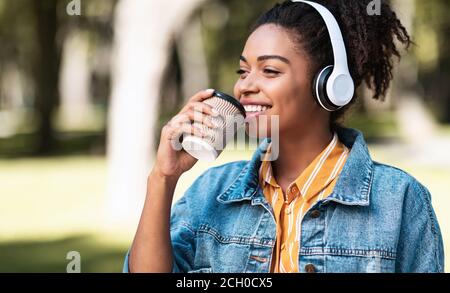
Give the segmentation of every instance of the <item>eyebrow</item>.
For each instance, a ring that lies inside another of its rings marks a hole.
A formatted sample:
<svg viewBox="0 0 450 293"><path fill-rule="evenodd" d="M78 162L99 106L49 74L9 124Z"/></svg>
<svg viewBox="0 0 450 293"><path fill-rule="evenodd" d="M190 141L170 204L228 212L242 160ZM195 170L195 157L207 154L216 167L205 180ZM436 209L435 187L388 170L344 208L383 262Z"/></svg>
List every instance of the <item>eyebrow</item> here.
<svg viewBox="0 0 450 293"><path fill-rule="evenodd" d="M271 59L277 59L287 64L290 64L290 62L287 58L277 55L263 55L258 57L257 60L259 62ZM241 55L240 58L241 61L248 63L248 62L245 57Z"/></svg>

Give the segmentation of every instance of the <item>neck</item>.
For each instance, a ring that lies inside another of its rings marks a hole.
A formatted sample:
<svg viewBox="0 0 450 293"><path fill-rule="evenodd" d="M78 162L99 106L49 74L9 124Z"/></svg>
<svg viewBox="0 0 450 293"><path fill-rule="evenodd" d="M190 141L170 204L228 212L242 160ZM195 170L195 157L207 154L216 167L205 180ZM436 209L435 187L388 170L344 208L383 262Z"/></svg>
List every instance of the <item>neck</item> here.
<svg viewBox="0 0 450 293"><path fill-rule="evenodd" d="M279 155L277 160L272 162L273 173L278 183L289 183L295 180L308 166L326 147L332 139L333 135L329 127L323 127L319 131L315 130L300 134L294 133L291 135L280 135Z"/></svg>

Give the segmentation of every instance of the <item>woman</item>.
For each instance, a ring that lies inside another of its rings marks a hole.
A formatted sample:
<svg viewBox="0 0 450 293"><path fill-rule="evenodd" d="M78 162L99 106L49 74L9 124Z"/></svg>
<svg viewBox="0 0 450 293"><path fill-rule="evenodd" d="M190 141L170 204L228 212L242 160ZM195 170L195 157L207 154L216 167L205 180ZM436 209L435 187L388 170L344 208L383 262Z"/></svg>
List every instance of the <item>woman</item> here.
<svg viewBox="0 0 450 293"><path fill-rule="evenodd" d="M351 103L336 111L327 111L314 97L312 87L317 72L333 62L333 50L325 21L311 5L286 1L277 5L260 17L247 41L240 60L239 78L234 89L234 94L249 112L262 109L251 105L267 106L263 114L269 117L279 117L279 152L275 161L261 160L263 151L273 146L270 138L263 141L251 160L234 162L210 169L198 178L171 210L172 197L179 177L195 164L196 160L183 151L175 151L170 143L183 132L200 133L190 124L194 119L194 108L208 115L202 122L214 128L209 116L217 115L211 108L200 102L211 96L212 90L201 92L192 97L184 108L163 128L155 165L148 179L148 191L140 222L130 253L125 262L124 271L136 272L442 272L444 263L442 239L428 190L411 176L398 169L372 161L362 134L358 131L341 127L338 122ZM411 42L408 34L388 4L382 3L380 16L368 16L366 8L370 1L352 0L318 1L334 15L340 27L347 52L348 67L356 87L364 82L373 90L375 99L383 98L392 80L393 58L400 56L394 40L408 48Z"/></svg>

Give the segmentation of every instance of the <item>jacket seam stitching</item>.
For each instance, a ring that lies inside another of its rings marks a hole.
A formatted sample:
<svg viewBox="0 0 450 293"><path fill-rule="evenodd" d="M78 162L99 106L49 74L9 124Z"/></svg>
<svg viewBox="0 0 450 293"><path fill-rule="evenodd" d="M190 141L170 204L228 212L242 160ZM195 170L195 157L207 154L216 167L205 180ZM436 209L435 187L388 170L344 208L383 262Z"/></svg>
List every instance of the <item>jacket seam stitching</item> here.
<svg viewBox="0 0 450 293"><path fill-rule="evenodd" d="M355 250L351 249L329 248L321 249L323 248L303 248L299 251L301 255L326 255L349 256L372 257L379 257L379 258L395 260L397 257L395 252L390 251L386 250L374 249L359 249ZM374 252L379 253L374 255Z"/></svg>
<svg viewBox="0 0 450 293"><path fill-rule="evenodd" d="M435 223L435 220L432 213L432 209L430 199L424 187L420 184L415 183L419 186L419 187L421 191L425 198L424 199L426 203L427 207L427 211L431 224L431 228L433 235L435 248L434 249L434 255L436 262L436 267L437 271L442 271L439 261L439 257L438 252L439 242L438 235Z"/></svg>
<svg viewBox="0 0 450 293"><path fill-rule="evenodd" d="M170 231L172 231L178 229L180 227L186 228L188 230L195 236L196 234L196 232L194 228L188 223L183 221L183 222L178 223L177 225L173 225L173 227L171 224Z"/></svg>
<svg viewBox="0 0 450 293"><path fill-rule="evenodd" d="M227 238L220 235L218 232L211 228L205 229L201 226L198 231L198 233L205 233L210 235L214 237L219 243L226 244L233 243L237 244L250 245L254 245L264 247L274 247L268 243L269 244L264 244L259 242L254 238L247 239L243 239L245 237L238 237L244 240L244 241L235 240L228 237Z"/></svg>

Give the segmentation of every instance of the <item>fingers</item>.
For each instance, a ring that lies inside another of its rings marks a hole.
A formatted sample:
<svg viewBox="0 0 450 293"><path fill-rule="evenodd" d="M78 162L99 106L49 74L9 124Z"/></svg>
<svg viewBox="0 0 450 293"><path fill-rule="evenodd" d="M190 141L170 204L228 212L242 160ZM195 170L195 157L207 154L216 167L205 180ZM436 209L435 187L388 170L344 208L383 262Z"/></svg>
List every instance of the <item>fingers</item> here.
<svg viewBox="0 0 450 293"><path fill-rule="evenodd" d="M188 109L191 109L197 112L203 113L211 116L215 117L219 116L219 112L211 106L205 103L201 102L191 102L193 103L189 103Z"/></svg>
<svg viewBox="0 0 450 293"><path fill-rule="evenodd" d="M196 111L190 110L184 113L189 119L191 122L195 122L200 123L208 127L213 129L219 126L213 122L213 116L209 115L204 115L206 114Z"/></svg>
<svg viewBox="0 0 450 293"><path fill-rule="evenodd" d="M200 123L210 128L215 128L219 126L213 123L212 118L219 116L219 113L209 105L203 102L203 101L213 96L214 90L210 89L203 91L199 92L189 99L189 101L182 110L163 127L164 137L170 140L178 139L183 133L192 134L201 137L205 137L207 134L197 125L192 122Z"/></svg>
<svg viewBox="0 0 450 293"><path fill-rule="evenodd" d="M205 137L206 133L200 128L192 124L188 123L182 123L177 125L177 126L172 128L168 136L169 141L170 140L179 140L180 136L184 134L190 134L199 137Z"/></svg>
<svg viewBox="0 0 450 293"><path fill-rule="evenodd" d="M197 93L189 99L187 105L179 112L183 112L185 111L189 108L191 103L200 102L201 102L209 98L211 98L214 92L214 89L210 89L202 91L201 91Z"/></svg>
<svg viewBox="0 0 450 293"><path fill-rule="evenodd" d="M200 102L206 99L211 97L215 90L213 89L206 89L208 90L201 91L197 93L192 97L191 96L190 101L195 102Z"/></svg>
<svg viewBox="0 0 450 293"><path fill-rule="evenodd" d="M213 122L211 116L198 112L191 110L190 110L186 112L178 115L173 118L170 122L172 124L176 127L180 124L183 123L187 123L191 124L195 122L202 124L208 127L213 129L219 126Z"/></svg>
<svg viewBox="0 0 450 293"><path fill-rule="evenodd" d="M168 122L166 126L170 129L168 130L169 134L169 139L173 138L174 134L179 133L185 131L188 133L194 134L193 129L194 131L196 129L195 134L202 134L201 131L200 127L197 126L192 124L192 121L188 113L181 113L183 114L179 114L174 117Z"/></svg>

